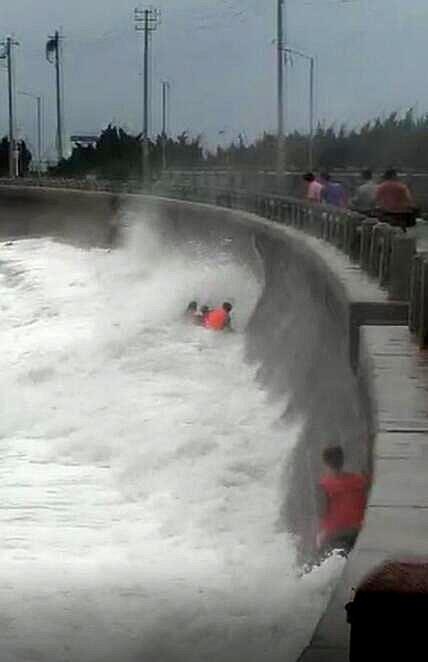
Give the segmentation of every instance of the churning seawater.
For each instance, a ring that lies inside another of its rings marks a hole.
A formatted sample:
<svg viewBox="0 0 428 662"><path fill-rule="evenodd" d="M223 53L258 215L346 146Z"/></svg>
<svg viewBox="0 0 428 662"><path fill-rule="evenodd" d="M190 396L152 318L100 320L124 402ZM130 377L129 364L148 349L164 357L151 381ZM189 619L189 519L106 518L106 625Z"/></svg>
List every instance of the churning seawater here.
<svg viewBox="0 0 428 662"><path fill-rule="evenodd" d="M270 400L255 379L256 367L245 363L243 330L261 288L253 275L223 252L213 255L168 251L149 227L131 232L127 245L113 252L98 249L86 250L44 239L29 239L1 245L0 262L1 411L0 516L0 659L4 662L111 662L294 661L309 638L340 568L334 558L302 579L298 575L293 540L276 527L283 493L283 469L299 430L280 419L285 403ZM184 325L181 312L192 298L214 304L228 298L234 302L236 334L220 335Z"/></svg>

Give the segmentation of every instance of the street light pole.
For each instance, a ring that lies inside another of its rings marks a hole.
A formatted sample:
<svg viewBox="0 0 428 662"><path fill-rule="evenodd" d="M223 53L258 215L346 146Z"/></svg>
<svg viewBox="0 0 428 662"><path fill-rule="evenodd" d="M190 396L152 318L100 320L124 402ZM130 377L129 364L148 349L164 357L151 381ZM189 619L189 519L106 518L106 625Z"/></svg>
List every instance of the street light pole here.
<svg viewBox="0 0 428 662"><path fill-rule="evenodd" d="M12 37L8 37L1 45L3 47L3 51L0 56L1 59L6 59L8 80L9 131L9 175L11 179L19 175L19 153L16 139L15 96L15 79L14 56L14 47L19 45Z"/></svg>
<svg viewBox="0 0 428 662"><path fill-rule="evenodd" d="M7 51L8 73L9 114L9 176L12 178L17 175L16 142L15 129L16 131L15 116L15 89L14 72L13 47L13 41L9 36L7 39Z"/></svg>
<svg viewBox="0 0 428 662"><path fill-rule="evenodd" d="M37 109L37 141L38 153L38 174L41 178L41 172L42 166L41 161L42 159L41 152L42 154L41 141L42 124L41 119L41 97L40 95L36 97Z"/></svg>
<svg viewBox="0 0 428 662"><path fill-rule="evenodd" d="M283 174L285 166L285 145L284 122L284 55L285 51L284 40L284 8L285 0L277 0L277 143L277 174L278 178Z"/></svg>
<svg viewBox="0 0 428 662"><path fill-rule="evenodd" d="M150 7L148 8L136 8L134 12L135 30L144 32L143 79L143 121L142 144L142 179L145 184L149 183L150 168L149 149L149 52L149 40L151 33L156 30L160 22L160 10Z"/></svg>
<svg viewBox="0 0 428 662"><path fill-rule="evenodd" d="M56 79L56 94L57 116L57 132L56 143L57 147L58 163L62 161L64 157L63 126L63 81L62 50L62 43L63 37L58 30L52 35L48 39L46 47L46 58L50 63L55 65ZM54 57L52 60L52 53Z"/></svg>
<svg viewBox="0 0 428 662"><path fill-rule="evenodd" d="M309 106L309 134L308 157L308 166L310 171L312 171L314 163L314 125L315 111L314 107L315 101L315 94L314 90L315 82L315 57L298 50L290 48L284 48L285 52L302 58L310 62Z"/></svg>
<svg viewBox="0 0 428 662"><path fill-rule="evenodd" d="M168 81L162 81L162 171L166 170L167 164L167 157L166 150L167 146L168 116L169 98L169 94L170 86Z"/></svg>
<svg viewBox="0 0 428 662"><path fill-rule="evenodd" d="M41 136L42 130L42 110L41 108L42 96L22 91L18 94L32 98L36 101L37 125L37 171L40 178L41 174L41 163L42 159L41 155L42 151L42 140Z"/></svg>
<svg viewBox="0 0 428 662"><path fill-rule="evenodd" d="M314 162L314 97L314 75L315 61L314 57L310 57L310 129L309 152L309 170L312 171Z"/></svg>

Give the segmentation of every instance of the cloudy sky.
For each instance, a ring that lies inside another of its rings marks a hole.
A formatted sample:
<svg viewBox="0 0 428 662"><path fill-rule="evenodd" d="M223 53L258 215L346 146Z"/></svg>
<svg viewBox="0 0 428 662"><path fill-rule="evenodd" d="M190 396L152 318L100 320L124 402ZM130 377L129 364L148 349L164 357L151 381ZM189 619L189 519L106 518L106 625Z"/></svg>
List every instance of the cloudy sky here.
<svg viewBox="0 0 428 662"><path fill-rule="evenodd" d="M152 130L157 131L160 125L160 81L167 78L171 83L170 130L175 133L187 129L193 133L203 133L207 142L228 141L241 132L250 139L275 126L275 0L159 0L156 5L162 12L162 24L153 36L152 61ZM289 45L315 55L317 59L317 118L322 121L356 125L379 114L414 106L420 114L428 110L428 88L426 84L426 36L428 32L428 0L286 0L287 37ZM66 123L67 134L98 131L109 122L117 122L133 131L141 129L141 35L134 32L133 12L138 0L15 0L0 8L2 35L14 34L21 45L17 48L17 89L44 95L46 111L46 145L52 144L55 129L54 68L45 61L44 48L47 35L60 27L64 32ZM307 128L308 68L304 61L295 61L288 73L288 128ZM32 99L18 96L18 123L22 132L34 143L35 109ZM0 69L0 130L7 130L6 72Z"/></svg>

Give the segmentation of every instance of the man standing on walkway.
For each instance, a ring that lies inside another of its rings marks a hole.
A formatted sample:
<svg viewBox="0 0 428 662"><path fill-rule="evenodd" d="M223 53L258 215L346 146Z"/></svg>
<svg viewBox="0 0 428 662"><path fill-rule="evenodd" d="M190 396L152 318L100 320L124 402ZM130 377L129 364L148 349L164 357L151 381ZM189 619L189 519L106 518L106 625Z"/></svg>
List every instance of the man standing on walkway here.
<svg viewBox="0 0 428 662"><path fill-rule="evenodd" d="M319 203L321 202L322 189L322 185L316 180L315 175L311 172L303 175L303 179L308 185L306 195L307 201Z"/></svg>
<svg viewBox="0 0 428 662"><path fill-rule="evenodd" d="M384 175L384 181L378 186L376 198L376 204L380 213L380 220L390 223L392 225L400 226L405 231L408 226L414 224L416 213L414 202L408 187L403 182L399 181L396 170L391 168L386 171Z"/></svg>
<svg viewBox="0 0 428 662"><path fill-rule="evenodd" d="M330 174L324 172L321 176L323 184L321 199L325 204L342 208L346 208L347 204L347 195L344 186L339 182L332 180Z"/></svg>
<svg viewBox="0 0 428 662"><path fill-rule="evenodd" d="M363 214L368 215L374 210L376 205L377 187L373 180L373 175L371 169L366 169L362 171L361 176L363 182L357 189L351 201L351 208Z"/></svg>

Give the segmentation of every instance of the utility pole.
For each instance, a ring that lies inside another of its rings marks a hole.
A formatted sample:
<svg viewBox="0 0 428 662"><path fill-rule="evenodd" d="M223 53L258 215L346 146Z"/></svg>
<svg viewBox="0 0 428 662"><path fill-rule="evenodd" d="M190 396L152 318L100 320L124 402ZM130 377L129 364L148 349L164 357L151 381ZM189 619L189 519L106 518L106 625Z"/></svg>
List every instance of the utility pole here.
<svg viewBox="0 0 428 662"><path fill-rule="evenodd" d="M20 45L11 37L7 37L2 43L3 51L0 56L2 59L6 59L8 79L8 97L9 119L9 175L11 179L19 175L19 155L16 137L16 120L15 105L16 101L15 86L14 46Z"/></svg>
<svg viewBox="0 0 428 662"><path fill-rule="evenodd" d="M167 142L167 134L168 114L169 96L170 84L166 81L162 81L162 171L166 170L167 164L166 152Z"/></svg>
<svg viewBox="0 0 428 662"><path fill-rule="evenodd" d="M62 37L57 30L55 34L48 37L48 41L46 47L46 58L50 63L55 65L56 77L56 94L57 116L57 133L56 142L58 158L58 163L64 158L63 139L63 125L62 92L62 50L61 45Z"/></svg>
<svg viewBox="0 0 428 662"><path fill-rule="evenodd" d="M160 10L151 7L147 8L136 8L134 12L135 30L144 32L144 53L143 76L143 120L142 143L142 173L143 183L148 183L150 174L149 149L149 52L149 40L150 34L156 30L160 22Z"/></svg>
<svg viewBox="0 0 428 662"><path fill-rule="evenodd" d="M277 0L277 117L277 140L278 144L277 149L277 167L278 185L279 183L279 177L283 174L286 162L285 147L284 116L284 60L286 61L284 38L284 12L285 0Z"/></svg>
<svg viewBox="0 0 428 662"><path fill-rule="evenodd" d="M41 158L42 150L42 136L41 138L42 130L42 110L41 106L42 98L40 95L35 95L31 93L22 91L18 94L29 97L36 100L37 126L37 164L38 162L37 171L40 178L41 174L41 166L42 156Z"/></svg>
<svg viewBox="0 0 428 662"><path fill-rule="evenodd" d="M312 172L314 165L314 91L315 61L314 57L310 57L310 129L309 152L309 170Z"/></svg>

